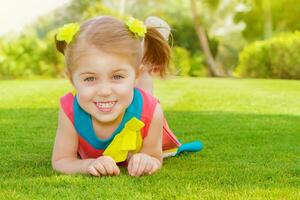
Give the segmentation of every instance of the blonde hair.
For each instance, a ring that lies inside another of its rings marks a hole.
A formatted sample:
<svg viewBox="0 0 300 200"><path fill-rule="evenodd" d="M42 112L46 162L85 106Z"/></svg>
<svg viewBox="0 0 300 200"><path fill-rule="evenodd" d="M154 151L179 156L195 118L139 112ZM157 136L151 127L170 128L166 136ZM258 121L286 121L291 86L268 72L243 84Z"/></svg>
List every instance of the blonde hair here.
<svg viewBox="0 0 300 200"><path fill-rule="evenodd" d="M66 65L68 72L70 75L76 66L76 59L83 55L86 49L92 45L98 49L107 53L111 53L124 56L129 59L129 61L135 68L137 73L140 65L150 66L149 71L153 71L160 74L161 78L165 75L167 70L170 58L170 47L161 34L153 27L147 27L147 32L144 39L144 51L142 48L142 39L137 38L129 31L124 22L109 16L101 16L88 20L81 25L80 30L73 39L73 40L69 45L64 41L58 41L55 36L56 49L65 56Z"/></svg>

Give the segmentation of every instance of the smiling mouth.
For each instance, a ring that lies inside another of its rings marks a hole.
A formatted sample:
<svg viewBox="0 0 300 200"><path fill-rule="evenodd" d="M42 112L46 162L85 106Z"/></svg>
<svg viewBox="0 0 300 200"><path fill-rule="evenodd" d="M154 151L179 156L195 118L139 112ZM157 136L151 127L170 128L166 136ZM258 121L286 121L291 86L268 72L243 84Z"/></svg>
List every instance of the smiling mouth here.
<svg viewBox="0 0 300 200"><path fill-rule="evenodd" d="M95 106L97 107L99 111L107 113L112 111L114 107L117 102L118 101L108 101L104 102L94 102Z"/></svg>

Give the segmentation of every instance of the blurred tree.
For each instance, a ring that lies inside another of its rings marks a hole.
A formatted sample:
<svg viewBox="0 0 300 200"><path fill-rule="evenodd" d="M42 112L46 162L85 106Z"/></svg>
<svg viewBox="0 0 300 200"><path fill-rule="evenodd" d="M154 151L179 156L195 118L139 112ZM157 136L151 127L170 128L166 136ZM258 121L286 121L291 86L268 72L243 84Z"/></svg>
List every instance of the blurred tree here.
<svg viewBox="0 0 300 200"><path fill-rule="evenodd" d="M243 34L248 41L251 41L264 39L282 32L292 32L296 30L300 30L300 21L298 15L294 13L300 13L300 5L299 0L280 0L276 1L266 0L245 0L246 4L251 8L249 12L240 13L236 15L235 20L242 20L246 23L246 27Z"/></svg>
<svg viewBox="0 0 300 200"><path fill-rule="evenodd" d="M238 50L240 50L246 42L242 36L241 32L245 29L245 23L241 21L235 23L234 19L235 15L240 12L246 12L250 9L246 5L236 0L203 1L197 5L195 1L191 0L192 13L194 14L193 18L195 23L195 27L197 31L201 44L201 46L204 52L210 71L213 76L222 76L231 75L232 68L237 65L238 57ZM215 55L211 52L212 42L208 43L206 42L207 38L217 39L218 43L217 50ZM206 11L199 14L197 12L197 8ZM205 33L204 29L208 30L208 34Z"/></svg>
<svg viewBox="0 0 300 200"><path fill-rule="evenodd" d="M195 0L191 0L191 5L193 16L194 24L200 43L202 49L206 57L208 67L210 72L212 76L224 76L225 74L224 69L223 71L221 65L217 63L212 54L209 46L207 36L205 32L204 28L200 20L199 16L197 12L197 6Z"/></svg>
<svg viewBox="0 0 300 200"><path fill-rule="evenodd" d="M120 19L124 19L128 15L143 19L151 15L158 16L167 21L172 28L173 40L170 41L174 46L173 61L178 64L175 70L181 70L182 75L191 75L204 74L203 65L204 62L208 63L205 67L213 74L213 67L206 67L215 64L222 73L230 75L232 70L237 65L238 59L238 52L248 43L254 40L261 39L265 39L274 36L283 31L291 31L300 29L300 22L295 14L300 12L300 5L298 0L273 1L269 0L203 0L199 1L191 0L190 1L184 0L168 1L158 0L73 0L68 4L63 6L46 15L41 17L32 26L27 26L22 34L17 37L8 37L7 35L0 38L0 71L13 72L14 75L20 76L16 69L20 70L25 74L29 74L34 73L55 76L61 76L63 72L63 57L56 52L53 41L54 34L54 30L66 23L73 22L82 22L89 18L100 15L112 15ZM195 32L193 13L198 15L196 22L201 28L197 28ZM198 34L203 41L200 43L202 48L199 49ZM29 58L32 53L32 62L29 66ZM192 1L196 5L191 7ZM35 50L30 48L30 43ZM187 63L192 66L187 68ZM28 64L26 67L24 63Z"/></svg>
<svg viewBox="0 0 300 200"><path fill-rule="evenodd" d="M216 60L223 65L228 75L231 75L233 70L237 66L238 60L238 53L243 47L247 43L242 34L242 32L246 26L243 21L235 21L234 19L237 14L243 12L247 12L251 9L246 4L242 3L238 0L220 0L218 5L214 6L214 10L209 10L206 12L208 16L208 20L209 24L206 25L209 31L209 35L214 37L218 42L218 49L217 53Z"/></svg>
<svg viewBox="0 0 300 200"><path fill-rule="evenodd" d="M268 38L272 37L272 16L271 1L269 0L265 0L263 1L262 2L262 7L264 15L264 37L265 39Z"/></svg>

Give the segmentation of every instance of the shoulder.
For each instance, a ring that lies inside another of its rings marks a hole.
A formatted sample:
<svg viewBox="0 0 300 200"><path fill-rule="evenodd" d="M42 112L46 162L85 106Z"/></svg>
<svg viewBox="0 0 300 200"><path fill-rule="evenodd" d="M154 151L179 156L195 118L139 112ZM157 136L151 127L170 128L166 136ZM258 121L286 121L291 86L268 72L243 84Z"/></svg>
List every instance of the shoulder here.
<svg viewBox="0 0 300 200"><path fill-rule="evenodd" d="M77 132L72 122L68 116L66 114L62 108L59 109L58 118L57 135L61 136L58 138L78 139Z"/></svg>
<svg viewBox="0 0 300 200"><path fill-rule="evenodd" d="M156 137L157 138L162 136L163 125L163 122L164 118L163 111L159 103L158 103L155 108L151 122L149 126L148 134L147 134L146 138L154 138L156 141Z"/></svg>
<svg viewBox="0 0 300 200"><path fill-rule="evenodd" d="M162 114L162 110L159 104L159 101L151 94L139 88L136 88L137 92L140 94L142 102L141 103L141 118L144 123L145 123L145 127L143 129L143 137L146 137L148 134L151 123L157 120L159 121L160 114L161 116ZM155 116L154 118L154 114L155 112Z"/></svg>
<svg viewBox="0 0 300 200"><path fill-rule="evenodd" d="M138 87L136 87L136 88L142 96L144 100L152 102L152 101L156 102L159 100L155 97L150 93L149 92L142 89Z"/></svg>
<svg viewBox="0 0 300 200"><path fill-rule="evenodd" d="M74 95L70 92L66 94L60 98L60 103L61 109L65 114L71 121L73 124L74 120L73 113L75 112L73 110Z"/></svg>
<svg viewBox="0 0 300 200"><path fill-rule="evenodd" d="M139 88L136 89L139 91L139 92L142 98L143 110L143 114L147 114L151 118L153 113L155 109L157 104L158 104L159 100L156 98L151 94Z"/></svg>
<svg viewBox="0 0 300 200"><path fill-rule="evenodd" d="M70 92L69 92L64 95L60 97L60 101L61 105L63 105L73 103L74 99L74 95Z"/></svg>

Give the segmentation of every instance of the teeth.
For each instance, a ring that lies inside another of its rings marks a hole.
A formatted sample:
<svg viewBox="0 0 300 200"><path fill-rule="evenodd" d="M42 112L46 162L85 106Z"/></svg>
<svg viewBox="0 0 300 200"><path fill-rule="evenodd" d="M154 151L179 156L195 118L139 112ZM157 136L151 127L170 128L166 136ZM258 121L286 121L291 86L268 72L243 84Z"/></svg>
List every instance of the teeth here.
<svg viewBox="0 0 300 200"><path fill-rule="evenodd" d="M105 103L97 102L97 104L96 105L101 108L110 108L114 106L115 102L111 102Z"/></svg>

